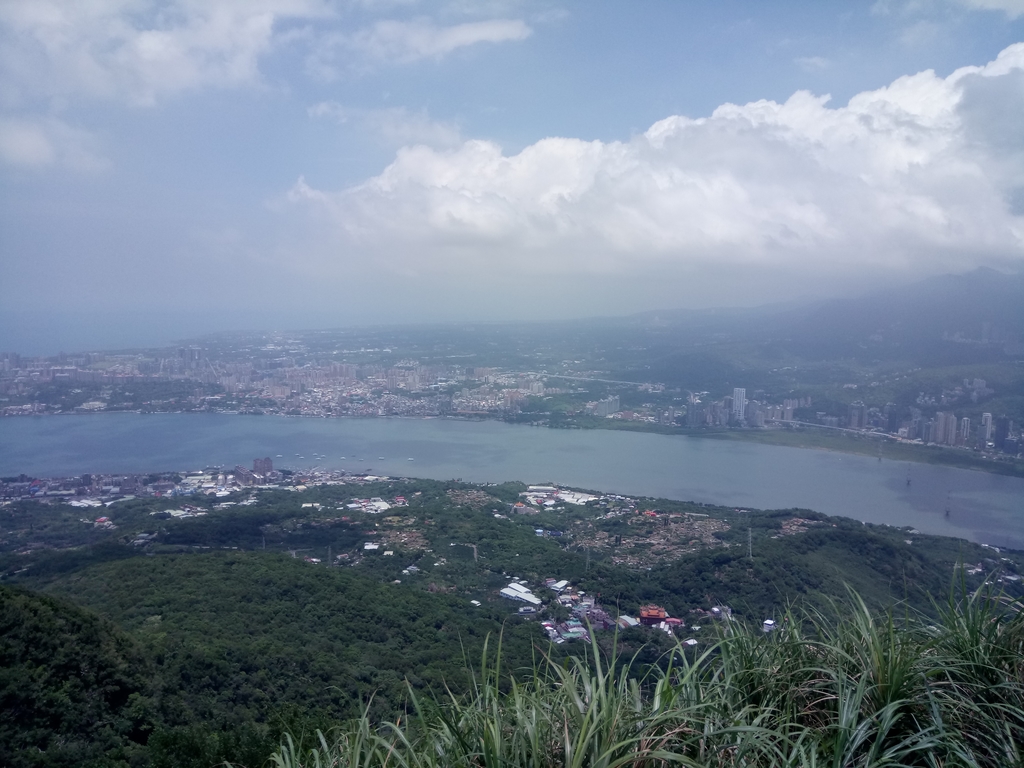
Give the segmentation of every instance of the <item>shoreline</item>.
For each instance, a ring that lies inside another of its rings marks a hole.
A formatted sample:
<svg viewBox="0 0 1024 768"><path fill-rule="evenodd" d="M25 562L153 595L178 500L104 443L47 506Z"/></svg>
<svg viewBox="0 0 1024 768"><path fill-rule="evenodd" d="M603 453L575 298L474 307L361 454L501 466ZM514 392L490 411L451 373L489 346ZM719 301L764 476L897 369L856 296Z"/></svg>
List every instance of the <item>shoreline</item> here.
<svg viewBox="0 0 1024 768"><path fill-rule="evenodd" d="M658 424L602 419L594 419L588 423L555 428L587 430L625 431L642 433L683 436L698 439L733 441L865 456L880 456L885 459L976 471L997 475L1024 478L1024 461L1011 458L1005 461L987 458L956 448L900 442L893 436L880 433L860 433L844 430L837 432L818 430L814 426L782 429L691 429Z"/></svg>
<svg viewBox="0 0 1024 768"><path fill-rule="evenodd" d="M333 416L306 414L228 412L224 411L146 411L134 409L65 413L29 413L0 417L0 423L7 418L101 416L105 414L174 415L266 416L295 419L388 420L481 422L492 421L517 426L528 426L555 429L621 431L678 436L711 440L735 441L864 456L877 456L882 459L948 467L1005 476L1024 478L1024 461L1013 459L1002 461L986 458L960 449L898 442L893 436L876 433L826 433L807 426L794 429L728 429L698 430L666 425L616 420L594 419L589 423L560 426L556 425L518 422L496 417L447 415L416 416L399 414L379 416Z"/></svg>

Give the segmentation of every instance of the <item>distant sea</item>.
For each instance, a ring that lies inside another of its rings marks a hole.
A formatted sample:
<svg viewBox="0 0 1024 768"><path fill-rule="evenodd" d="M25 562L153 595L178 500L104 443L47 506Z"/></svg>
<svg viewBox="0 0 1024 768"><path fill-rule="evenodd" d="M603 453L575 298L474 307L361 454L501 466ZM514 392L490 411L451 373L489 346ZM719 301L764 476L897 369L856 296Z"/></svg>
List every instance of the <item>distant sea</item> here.
<svg viewBox="0 0 1024 768"><path fill-rule="evenodd" d="M551 482L601 491L767 509L797 507L869 522L912 527L924 533L955 536L990 545L1024 550L1024 479L932 465L892 461L819 450L620 431L535 428L490 421L391 419L323 419L217 414L112 414L0 418L0 475L70 476L84 472L136 473L251 464L254 458L270 456L278 469L319 467L402 476L482 482L516 480L532 483Z"/></svg>

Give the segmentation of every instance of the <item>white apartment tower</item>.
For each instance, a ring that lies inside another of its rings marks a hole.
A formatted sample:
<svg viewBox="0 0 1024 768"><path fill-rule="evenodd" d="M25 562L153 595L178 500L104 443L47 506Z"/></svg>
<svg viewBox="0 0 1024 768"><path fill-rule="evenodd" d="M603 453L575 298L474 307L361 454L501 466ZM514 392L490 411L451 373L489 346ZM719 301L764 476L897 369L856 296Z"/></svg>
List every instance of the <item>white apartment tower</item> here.
<svg viewBox="0 0 1024 768"><path fill-rule="evenodd" d="M745 388L734 388L732 400L732 412L733 418L737 421L743 420L745 414L745 410L747 402L745 394Z"/></svg>

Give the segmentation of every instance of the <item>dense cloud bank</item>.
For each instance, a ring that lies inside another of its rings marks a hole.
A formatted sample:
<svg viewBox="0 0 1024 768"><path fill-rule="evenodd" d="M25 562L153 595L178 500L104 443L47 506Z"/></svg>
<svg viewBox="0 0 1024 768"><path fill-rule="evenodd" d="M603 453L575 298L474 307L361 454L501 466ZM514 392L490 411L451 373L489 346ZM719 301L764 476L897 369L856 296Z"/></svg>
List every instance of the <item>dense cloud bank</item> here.
<svg viewBox="0 0 1024 768"><path fill-rule="evenodd" d="M945 79L930 71L904 77L881 89L860 93L842 107L829 107L829 98L800 91L783 103L760 101L742 105L724 104L706 118L667 117L628 141L608 142L548 137L510 156L492 141L469 140L449 149L407 145L379 176L337 194L314 190L300 179L290 197L322 207L343 234L347 252L371 253L397 272L489 268L500 262L526 271L608 273L705 265L822 270L882 267L908 273L965 269L980 263L1016 269L1024 260L1024 43L1009 47L987 66L961 68Z"/></svg>

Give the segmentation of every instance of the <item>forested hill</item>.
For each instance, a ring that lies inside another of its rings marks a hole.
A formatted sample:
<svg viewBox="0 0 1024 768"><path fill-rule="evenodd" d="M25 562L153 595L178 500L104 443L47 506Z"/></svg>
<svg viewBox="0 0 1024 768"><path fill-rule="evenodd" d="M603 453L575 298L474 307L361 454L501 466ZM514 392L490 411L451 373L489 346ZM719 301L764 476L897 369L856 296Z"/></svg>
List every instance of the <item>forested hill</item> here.
<svg viewBox="0 0 1024 768"><path fill-rule="evenodd" d="M496 605L469 611L465 600L418 590L395 588L351 570L312 568L302 561L275 554L249 553L216 553L127 559L99 566L55 584L53 588L108 616L130 632L152 657L159 659L163 697L176 699L174 710L198 714L202 718L267 721L283 709L298 707L330 720L356 715L371 698L370 711L375 717L400 711L407 696L406 683L416 691L464 688L466 663L476 663L487 635L500 635L509 612ZM511 657L529 663L531 643L542 636L526 624L506 627L504 641Z"/></svg>
<svg viewBox="0 0 1024 768"><path fill-rule="evenodd" d="M276 554L214 553L119 560L89 568L51 586L112 619L52 597L2 587L2 673L0 689L5 715L1 733L4 766L79 765L104 755L113 764L209 765L224 759L262 763L285 730L298 732L328 725L367 712L374 718L393 716L405 707L411 689L427 696L468 687L467 671L478 662L487 636L501 637L507 664L532 665L533 643L541 640L534 625L501 626L506 615L491 608L469 613L451 597L408 590L400 591L356 573L310 568L303 562Z"/></svg>
<svg viewBox="0 0 1024 768"><path fill-rule="evenodd" d="M511 511L526 486L494 486L414 480L354 481L296 492L243 490L226 499L134 499L107 507L101 522L83 518L79 508L23 502L0 509L0 575L19 587L0 589L3 623L0 692L6 718L0 730L5 765L209 766L224 760L259 766L287 734L309 733L366 712L370 723L407 715L412 696L424 699L470 691L488 638L492 655L501 641L503 690L512 676L528 678L543 655L558 661L591 651L569 622L589 596L610 626L591 631L600 653L636 659L636 677L687 638L687 653L698 656L714 647L720 632L710 609L724 605L742 623L757 629L768 616L782 621L791 607L847 616L852 585L876 613L896 605L902 614L937 616L933 599L989 581L1012 597L1020 596L1021 557L972 544L795 510L762 511L620 496L594 497L582 505L562 502L524 514ZM652 626L612 631L619 615L636 616L647 603L656 603L678 621L674 637ZM533 587L541 603L536 614L520 615L520 603L499 594L514 577ZM396 502L384 514L359 501L377 497ZM555 578L572 585L559 595L552 585ZM561 626L559 636L540 622Z"/></svg>
<svg viewBox="0 0 1024 768"><path fill-rule="evenodd" d="M91 762L130 763L143 752L153 725L153 693L150 661L135 641L109 622L64 600L0 586L0 725L0 764L10 767L36 765L84 765Z"/></svg>

